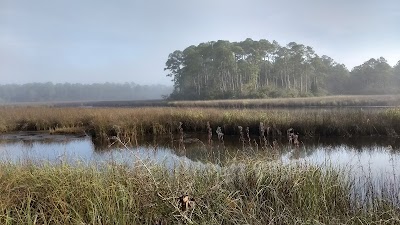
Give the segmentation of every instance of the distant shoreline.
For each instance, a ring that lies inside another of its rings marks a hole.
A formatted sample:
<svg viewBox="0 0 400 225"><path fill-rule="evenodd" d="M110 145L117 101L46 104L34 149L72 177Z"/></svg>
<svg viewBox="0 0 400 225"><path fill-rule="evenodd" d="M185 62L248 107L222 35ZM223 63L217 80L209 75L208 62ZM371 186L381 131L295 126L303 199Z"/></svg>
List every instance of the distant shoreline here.
<svg viewBox="0 0 400 225"><path fill-rule="evenodd" d="M258 99L235 99L213 100L179 101L170 101L161 99L143 100L130 100L106 101L73 101L51 102L37 102L5 103L0 105L1 106L38 106L61 107L118 107L126 108L147 107L188 107L211 108L294 108L335 108L339 107L346 108L357 108L361 107L370 108L394 108L400 106L400 95L347 95L345 96L327 96L317 97L295 98L280 98Z"/></svg>

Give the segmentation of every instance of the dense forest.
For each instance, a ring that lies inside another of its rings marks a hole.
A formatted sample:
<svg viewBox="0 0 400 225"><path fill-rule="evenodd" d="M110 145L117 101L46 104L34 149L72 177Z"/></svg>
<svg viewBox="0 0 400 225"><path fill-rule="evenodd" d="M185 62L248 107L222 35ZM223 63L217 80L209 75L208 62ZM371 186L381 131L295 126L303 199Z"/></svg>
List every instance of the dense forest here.
<svg viewBox="0 0 400 225"><path fill-rule="evenodd" d="M237 98L249 98L314 96L344 94L386 94L399 93L400 77L400 61L392 68L383 57L376 59L371 59L349 71L343 64L336 62L328 56L319 56L311 47L292 42L283 47L275 41L271 42L264 39L256 41L249 38L241 42L232 42L220 40L202 43L197 46L189 46L184 51L177 50L170 54L164 70L170 71L168 75L173 78L174 90L170 97L172 99L214 99Z"/></svg>
<svg viewBox="0 0 400 225"><path fill-rule="evenodd" d="M127 83L121 84L111 83L79 84L61 83L55 84L48 82L50 83L31 83L20 85L14 84L0 85L0 103L19 102L38 102L61 101L90 101L123 100L141 100L160 99L164 96L168 96L172 91L172 87L161 85L138 85L134 83Z"/></svg>

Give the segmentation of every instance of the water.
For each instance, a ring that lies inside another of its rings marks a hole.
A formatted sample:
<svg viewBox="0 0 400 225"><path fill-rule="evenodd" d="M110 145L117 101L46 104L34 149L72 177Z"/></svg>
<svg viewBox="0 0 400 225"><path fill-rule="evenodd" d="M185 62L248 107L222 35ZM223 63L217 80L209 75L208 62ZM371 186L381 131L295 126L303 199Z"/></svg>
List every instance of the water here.
<svg viewBox="0 0 400 225"><path fill-rule="evenodd" d="M24 133L6 134L0 135L0 161L6 162L21 163L27 162L34 163L46 163L55 164L59 163L80 164L104 163L115 162L123 164L128 164L140 160L144 160L162 164L171 167L178 164L191 164L195 165L200 163L191 160L184 156L180 156L176 154L170 149L162 147L157 148L148 146L141 146L128 149L122 146L95 145L92 141L90 137L79 137L67 135L49 135L44 133L32 132Z"/></svg>
<svg viewBox="0 0 400 225"><path fill-rule="evenodd" d="M361 183L362 178L371 178L377 184L388 182L396 183L400 178L400 140L396 138L388 138L372 137L348 139L342 138L312 139L302 139L300 147L289 146L284 139L277 140L278 144L274 151L269 144L267 149L263 149L261 144L255 144L254 140L258 141L257 137L252 137L251 144L242 142L236 137L225 136L224 143L215 140L210 144L205 135L189 135L184 137L184 143L179 144L178 139L162 138L141 140L137 146L126 148L124 146L110 143L100 145L94 144L89 137L80 137L60 135L51 135L36 132L34 133L20 133L0 135L0 161L14 162L55 163L66 162L72 164L78 163L83 164L115 162L129 164L141 160L145 160L171 167L183 164L187 165L200 166L210 163L222 163L229 158L259 156L260 154L275 155L273 159L286 164L295 162L300 163L304 162L322 166L327 166L337 168L345 168L351 171L353 177L357 177Z"/></svg>

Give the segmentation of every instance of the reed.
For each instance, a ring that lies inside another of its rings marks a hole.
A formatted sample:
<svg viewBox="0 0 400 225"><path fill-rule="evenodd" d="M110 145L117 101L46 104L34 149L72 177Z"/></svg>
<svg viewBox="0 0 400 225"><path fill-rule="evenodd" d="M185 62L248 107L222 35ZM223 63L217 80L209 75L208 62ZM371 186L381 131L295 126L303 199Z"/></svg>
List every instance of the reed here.
<svg viewBox="0 0 400 225"><path fill-rule="evenodd" d="M222 167L213 166L191 167L178 166L173 169L143 161L130 167L114 163L99 165L82 165L72 166L62 163L58 165L36 165L31 163L19 164L0 163L0 224L6 224L271 224L385 224L400 224L399 209L393 202L373 197L369 205L360 205L358 198L352 198L353 181L346 181L346 171L339 171L303 164L286 165L261 159L255 160L247 159L238 161L233 161ZM399 194L397 189L383 188L381 192L391 195Z"/></svg>

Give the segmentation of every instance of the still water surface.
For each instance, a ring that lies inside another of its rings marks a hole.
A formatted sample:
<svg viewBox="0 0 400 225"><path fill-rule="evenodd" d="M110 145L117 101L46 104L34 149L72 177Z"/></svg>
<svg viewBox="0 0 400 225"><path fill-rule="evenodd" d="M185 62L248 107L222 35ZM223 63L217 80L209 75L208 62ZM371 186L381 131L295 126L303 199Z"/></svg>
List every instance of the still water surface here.
<svg viewBox="0 0 400 225"><path fill-rule="evenodd" d="M250 144L241 142L237 137L225 137L224 144L215 139L210 145L205 136L193 135L186 136L183 145L179 145L177 139L173 140L167 138L163 139L143 140L136 146L127 149L122 146L112 145L95 145L89 137L80 137L60 135L52 135L37 133L17 133L0 135L0 160L10 162L60 163L65 162L72 164L78 163L85 164L115 162L129 164L138 160L138 158L171 167L181 164L199 166L209 163L223 163L226 159L237 157L258 156L264 153L276 156L272 159L286 164L296 162L301 163L305 162L317 165L349 169L355 177L366 177L373 178L377 183L381 183L383 177L388 181L395 182L400 179L400 140L396 138L371 137L347 139L341 138L315 139L302 139L300 147L289 146L285 139L277 140L278 144L274 150L269 145L267 149L262 149L262 144L255 144L257 137Z"/></svg>

